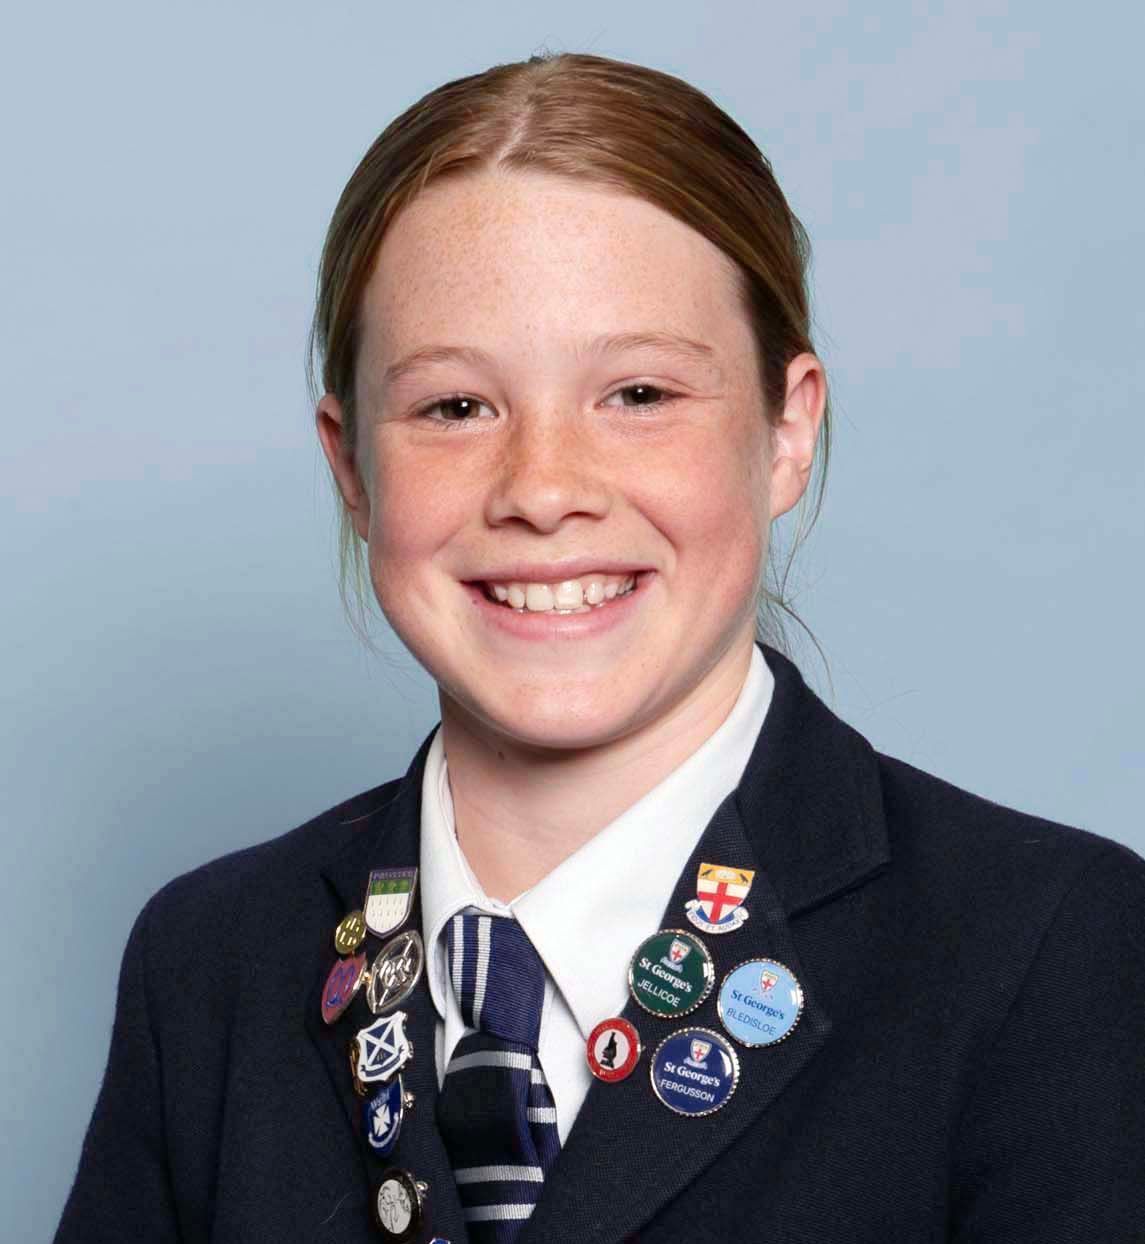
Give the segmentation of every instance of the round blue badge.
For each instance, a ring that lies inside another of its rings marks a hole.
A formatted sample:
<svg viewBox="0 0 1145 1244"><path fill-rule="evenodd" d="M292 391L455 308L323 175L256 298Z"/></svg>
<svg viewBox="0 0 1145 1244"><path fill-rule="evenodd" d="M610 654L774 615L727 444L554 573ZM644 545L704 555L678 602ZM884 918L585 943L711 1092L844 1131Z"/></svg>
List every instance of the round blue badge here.
<svg viewBox="0 0 1145 1244"><path fill-rule="evenodd" d="M691 1027L678 1030L660 1042L651 1060L650 1071L653 1090L661 1102L676 1113L694 1117L712 1113L725 1105L737 1086L739 1077L739 1060L734 1048L719 1032L701 1027Z"/></svg>
<svg viewBox="0 0 1145 1244"><path fill-rule="evenodd" d="M721 1022L735 1040L750 1048L765 1046L781 1041L791 1034L802 1013L804 1002L803 990L793 972L783 964L769 959L753 959L740 964L728 973L720 988L717 1007Z"/></svg>

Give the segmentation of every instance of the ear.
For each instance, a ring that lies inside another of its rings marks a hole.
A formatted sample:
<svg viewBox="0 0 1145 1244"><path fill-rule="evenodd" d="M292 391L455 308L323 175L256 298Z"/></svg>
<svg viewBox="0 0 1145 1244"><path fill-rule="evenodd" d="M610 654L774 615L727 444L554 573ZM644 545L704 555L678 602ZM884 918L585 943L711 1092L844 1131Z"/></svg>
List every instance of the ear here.
<svg viewBox="0 0 1145 1244"><path fill-rule="evenodd" d="M775 519L793 508L805 491L811 472L817 439L826 405L827 393L826 376L821 364L814 354L805 351L793 359L787 368L787 393L782 418L771 426L772 452L770 483L770 519Z"/></svg>
<svg viewBox="0 0 1145 1244"><path fill-rule="evenodd" d="M362 540L368 541L370 509L370 497L361 477L353 450L344 446L344 411L341 403L332 393L326 392L316 407L316 422L319 439L342 497L351 515L355 530Z"/></svg>

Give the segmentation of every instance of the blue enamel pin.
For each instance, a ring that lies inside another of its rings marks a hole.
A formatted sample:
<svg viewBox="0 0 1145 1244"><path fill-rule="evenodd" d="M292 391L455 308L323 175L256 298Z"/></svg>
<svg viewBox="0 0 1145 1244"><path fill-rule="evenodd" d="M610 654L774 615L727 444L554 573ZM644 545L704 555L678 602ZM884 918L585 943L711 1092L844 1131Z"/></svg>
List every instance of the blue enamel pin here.
<svg viewBox="0 0 1145 1244"><path fill-rule="evenodd" d="M740 1044L753 1048L777 1043L789 1036L801 1017L804 1004L803 990L794 973L782 963L768 959L753 959L740 964L727 974L720 988L717 1007L721 1023Z"/></svg>
<svg viewBox="0 0 1145 1244"><path fill-rule="evenodd" d="M740 1070L738 1056L730 1042L717 1031L701 1027L679 1029L663 1040L652 1057L650 1071L653 1090L662 1103L678 1114L695 1117L711 1114L726 1104L738 1085Z"/></svg>
<svg viewBox="0 0 1145 1244"><path fill-rule="evenodd" d="M400 1073L363 1104L363 1123L367 1140L371 1148L382 1156L388 1156L393 1150L397 1142L405 1112L413 1103L413 1095L405 1091Z"/></svg>

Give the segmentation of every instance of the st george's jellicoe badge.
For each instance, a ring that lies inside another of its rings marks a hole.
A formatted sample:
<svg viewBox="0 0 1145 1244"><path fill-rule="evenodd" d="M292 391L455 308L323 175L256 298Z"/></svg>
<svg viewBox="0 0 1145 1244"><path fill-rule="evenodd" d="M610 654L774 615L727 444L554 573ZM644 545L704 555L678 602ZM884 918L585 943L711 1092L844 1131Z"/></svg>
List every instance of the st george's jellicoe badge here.
<svg viewBox="0 0 1145 1244"><path fill-rule="evenodd" d="M628 974L630 991L633 998L644 1010L661 1018L671 1018L687 1014L700 1006L710 992L714 982L714 968L710 952L696 935L682 930L668 929L659 931L641 942L631 960Z"/></svg>

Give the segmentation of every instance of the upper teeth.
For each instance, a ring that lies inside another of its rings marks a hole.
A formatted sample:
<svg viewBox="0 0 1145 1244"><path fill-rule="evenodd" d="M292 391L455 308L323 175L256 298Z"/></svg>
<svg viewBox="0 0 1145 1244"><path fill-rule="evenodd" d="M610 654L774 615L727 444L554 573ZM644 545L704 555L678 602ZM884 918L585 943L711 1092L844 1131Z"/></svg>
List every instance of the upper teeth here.
<svg viewBox="0 0 1145 1244"><path fill-rule="evenodd" d="M513 608L531 611L577 611L600 605L635 588L635 574L621 575L592 574L551 584L528 582L486 583L486 589L499 601Z"/></svg>

